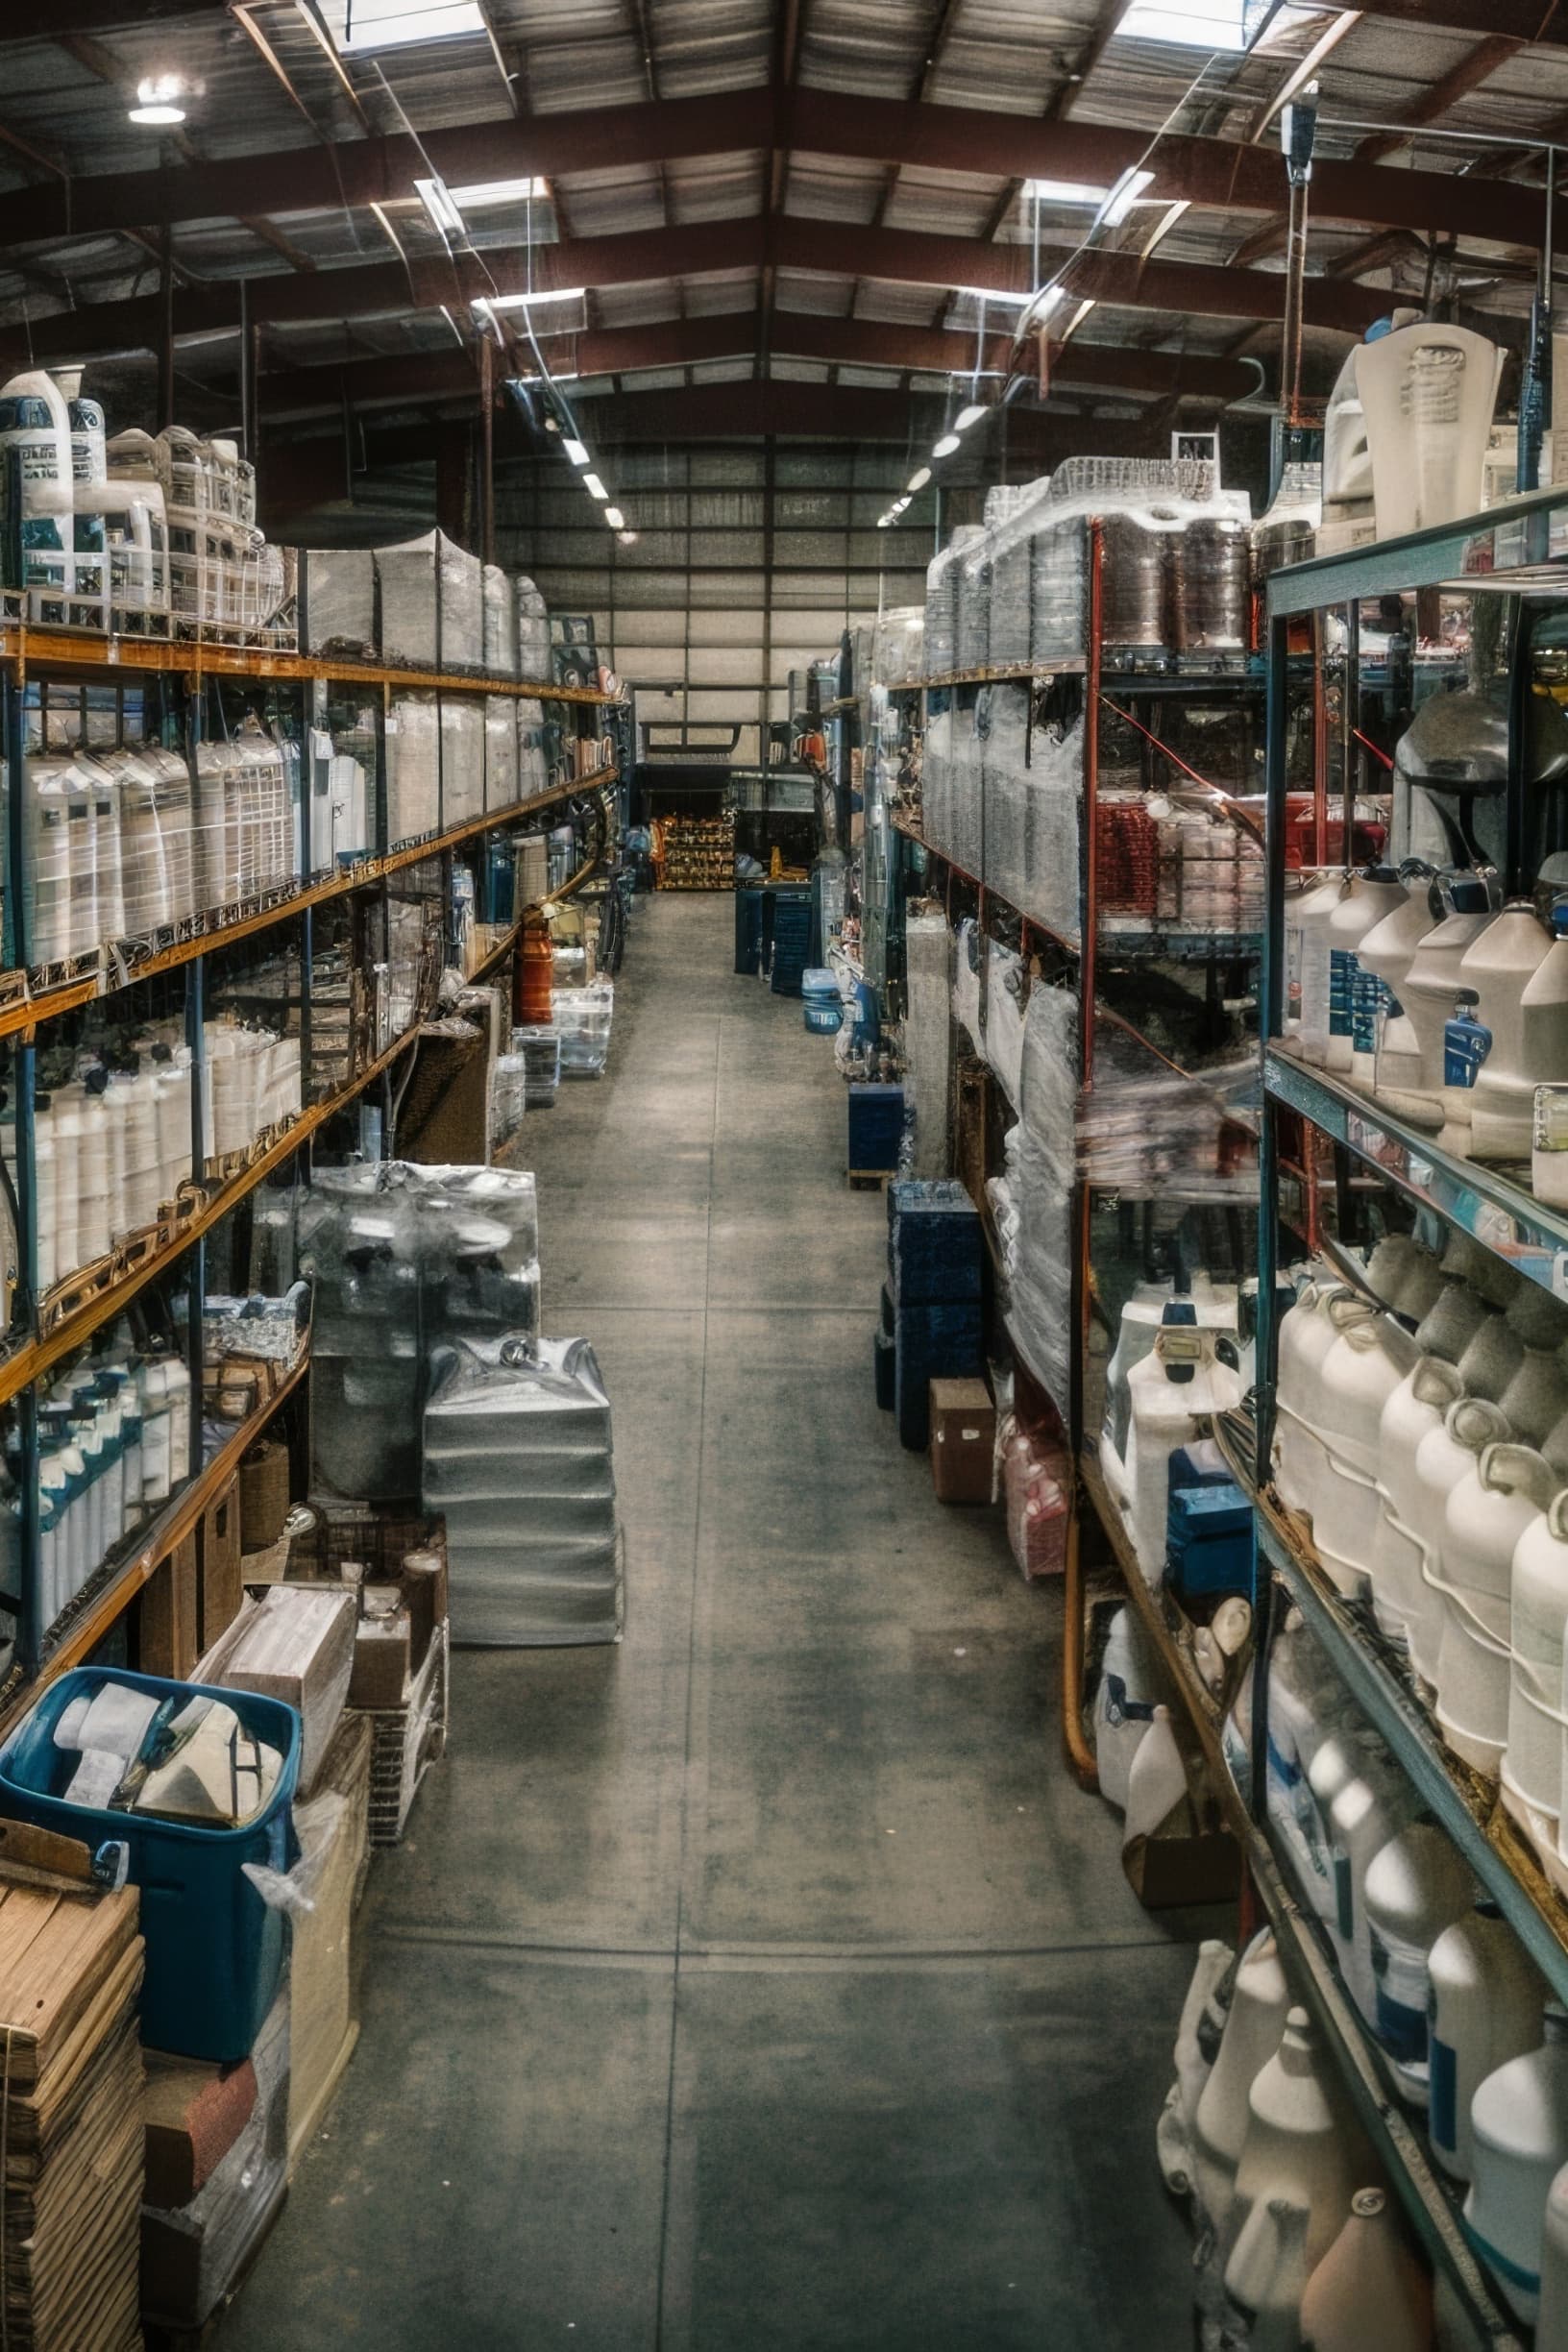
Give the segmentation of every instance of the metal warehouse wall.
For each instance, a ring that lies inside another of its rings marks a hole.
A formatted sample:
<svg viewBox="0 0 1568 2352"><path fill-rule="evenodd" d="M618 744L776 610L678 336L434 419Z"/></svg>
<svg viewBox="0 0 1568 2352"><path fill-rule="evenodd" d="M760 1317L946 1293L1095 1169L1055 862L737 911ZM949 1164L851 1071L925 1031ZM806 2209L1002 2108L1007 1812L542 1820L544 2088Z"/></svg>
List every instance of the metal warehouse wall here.
<svg viewBox="0 0 1568 2352"><path fill-rule="evenodd" d="M787 675L813 656L833 651L844 627L892 605L924 602L924 567L936 544L932 501L919 501L902 529L877 530L877 518L903 484L911 460L896 447L776 444L608 448L596 461L637 540L625 547L605 526L562 458L509 467L497 475L497 531L499 559L534 576L553 612L592 615L618 672L639 689L639 715L680 723L694 734L743 727L738 757L759 759L761 722L787 716ZM943 535L962 515L956 510L942 519Z"/></svg>

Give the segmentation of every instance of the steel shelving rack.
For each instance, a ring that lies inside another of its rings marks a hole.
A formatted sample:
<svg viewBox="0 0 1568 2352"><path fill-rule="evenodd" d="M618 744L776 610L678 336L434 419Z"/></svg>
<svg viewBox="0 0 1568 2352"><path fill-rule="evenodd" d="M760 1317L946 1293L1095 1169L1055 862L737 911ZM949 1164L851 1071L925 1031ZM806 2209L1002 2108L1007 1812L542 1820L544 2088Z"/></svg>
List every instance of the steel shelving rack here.
<svg viewBox="0 0 1568 2352"><path fill-rule="evenodd" d="M0 1405L15 1415L21 1584L13 1662L0 1685L0 1724L12 1718L43 1680L88 1655L224 1483L263 1425L304 1388L309 1364L303 1360L209 1456L203 1445L202 1380L207 1237L273 1173L309 1151L323 1126L380 1084L417 1041L419 1020L318 1100L307 1095L301 1113L233 1169L209 1167L204 1156L204 1009L208 958L289 925L297 926L302 1040L309 1036L315 914L342 902L385 900L397 877L417 875L451 917L453 853L473 845L487 893L487 837L571 803L596 805L609 828L624 811L625 711L617 690L321 658L280 650L99 636L12 624L0 625L0 741L7 781L4 861L11 963L0 974L0 1038L16 1104L11 1174L18 1213L16 1282L0 1354ZM28 694L134 686L159 694L163 739L184 752L195 808L201 799L196 755L210 694L226 686L265 695L274 717L301 746L303 843L298 882L260 900L201 915L171 943L107 943L64 968L29 963L26 794ZM77 1298L39 1300L33 1098L40 1031L87 1006L176 969L184 973L185 1040L191 1053L191 1185L153 1243ZM52 1625L43 1623L39 1536L38 1383L155 1284L174 1274L185 1286L184 1343L191 1382L191 1457L162 1512L107 1558ZM410 693L553 704L558 749L544 789L407 841L387 841L386 722L398 696ZM308 763L332 693L356 695L375 715L375 848L334 868L312 853ZM510 935L487 963L494 968L513 942Z"/></svg>

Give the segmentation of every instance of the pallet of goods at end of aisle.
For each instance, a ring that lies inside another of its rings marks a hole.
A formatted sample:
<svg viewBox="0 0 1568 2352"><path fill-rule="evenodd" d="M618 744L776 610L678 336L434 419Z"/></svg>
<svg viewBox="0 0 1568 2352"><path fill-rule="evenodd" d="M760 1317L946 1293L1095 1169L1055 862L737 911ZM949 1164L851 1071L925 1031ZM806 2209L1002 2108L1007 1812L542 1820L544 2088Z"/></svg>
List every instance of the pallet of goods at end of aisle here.
<svg viewBox="0 0 1568 2352"><path fill-rule="evenodd" d="M735 826L733 811L708 817L672 816L661 820L655 824L653 861L659 890L717 891L734 888Z"/></svg>

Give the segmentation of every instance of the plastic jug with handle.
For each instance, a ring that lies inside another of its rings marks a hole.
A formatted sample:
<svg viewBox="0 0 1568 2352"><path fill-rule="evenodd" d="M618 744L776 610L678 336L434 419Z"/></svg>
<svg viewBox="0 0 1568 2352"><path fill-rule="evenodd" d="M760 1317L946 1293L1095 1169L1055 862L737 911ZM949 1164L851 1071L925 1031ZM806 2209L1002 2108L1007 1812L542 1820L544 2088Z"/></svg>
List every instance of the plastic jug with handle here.
<svg viewBox="0 0 1568 2352"><path fill-rule="evenodd" d="M1188 1322L1165 1321L1157 1333L1154 1349L1129 1375L1131 1400L1126 1469L1126 1517L1142 1573L1152 1585L1162 1581L1165 1566L1169 1459L1172 1451L1197 1437L1199 1422L1237 1406L1242 1394L1239 1374L1221 1359L1218 1335Z"/></svg>
<svg viewBox="0 0 1568 2352"><path fill-rule="evenodd" d="M1494 1901L1485 1898L1441 1932L1429 1953L1429 2137L1436 2161L1455 2178L1468 2182L1473 2172L1472 2103L1478 2085L1500 2066L1535 2046L1548 1990Z"/></svg>
<svg viewBox="0 0 1568 2352"><path fill-rule="evenodd" d="M1552 1500L1559 1482L1541 1456L1532 1449L1504 1440L1488 1444L1447 1497L1440 1566L1436 1580L1444 1606L1435 1675L1435 1717L1447 1744L1477 1771L1496 1777L1507 1738L1511 1675L1511 1575L1516 1545Z"/></svg>

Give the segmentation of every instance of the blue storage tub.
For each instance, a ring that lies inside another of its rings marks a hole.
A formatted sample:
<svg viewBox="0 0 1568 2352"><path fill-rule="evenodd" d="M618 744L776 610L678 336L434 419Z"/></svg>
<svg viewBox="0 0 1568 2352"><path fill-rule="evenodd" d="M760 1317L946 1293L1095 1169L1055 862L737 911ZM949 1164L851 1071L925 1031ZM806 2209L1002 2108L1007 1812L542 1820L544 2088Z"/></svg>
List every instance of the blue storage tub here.
<svg viewBox="0 0 1568 2352"><path fill-rule="evenodd" d="M233 2064L247 2056L276 1996L287 1951L285 1916L267 1906L241 1869L247 1862L284 1872L298 1859L290 1816L301 1755L302 1727L297 1710L269 1697L86 1666L65 1674L46 1689L0 1752L0 1812L88 1845L120 1840L130 1849L129 1879L140 1890L140 1927L146 1943L146 1967L140 2000L141 2040L152 2047L203 2060ZM111 1683L182 1703L202 1695L230 1705L248 1728L283 1755L279 1780L266 1811L237 1829L216 1829L76 1804L54 1793L75 1772L77 1754L54 1746L55 1726L68 1704Z"/></svg>
<svg viewBox="0 0 1568 2352"><path fill-rule="evenodd" d="M803 1008L804 1028L811 1034L832 1036L842 1030L844 1017L842 1004L821 1005L807 1000Z"/></svg>

